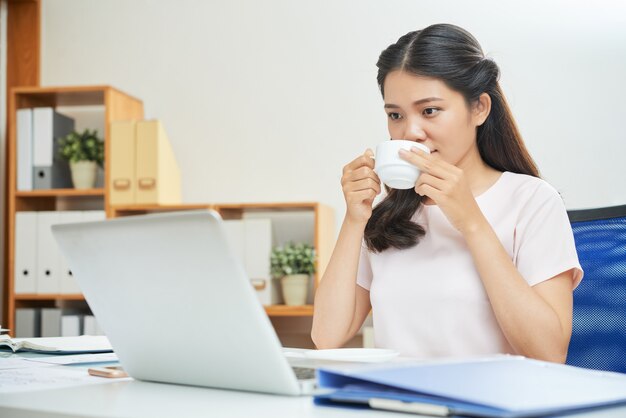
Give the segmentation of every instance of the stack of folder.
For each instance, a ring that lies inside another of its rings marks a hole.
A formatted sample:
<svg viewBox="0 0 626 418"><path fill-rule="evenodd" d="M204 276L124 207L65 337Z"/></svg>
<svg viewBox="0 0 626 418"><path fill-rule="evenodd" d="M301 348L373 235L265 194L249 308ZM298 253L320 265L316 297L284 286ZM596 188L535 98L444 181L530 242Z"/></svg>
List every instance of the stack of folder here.
<svg viewBox="0 0 626 418"><path fill-rule="evenodd" d="M77 294L81 291L65 259L61 254L51 232L51 226L55 224L73 223L105 220L105 211L40 211L38 212L17 212L15 219L15 252L14 275L14 290L16 294Z"/></svg>
<svg viewBox="0 0 626 418"><path fill-rule="evenodd" d="M414 413L433 416L465 415L479 417L535 417L626 404L626 375L585 369L566 365L539 361L517 356L499 356L489 358L461 361L426 362L419 364L390 364L370 366L354 365L319 369L318 374L319 386L326 390L314 398L319 405L350 406Z"/></svg>
<svg viewBox="0 0 626 418"><path fill-rule="evenodd" d="M114 206L127 205L156 205L177 204L181 202L180 170L166 133L161 122L157 120L147 121L125 121L113 122L110 127L111 153L109 187L110 204Z"/></svg>

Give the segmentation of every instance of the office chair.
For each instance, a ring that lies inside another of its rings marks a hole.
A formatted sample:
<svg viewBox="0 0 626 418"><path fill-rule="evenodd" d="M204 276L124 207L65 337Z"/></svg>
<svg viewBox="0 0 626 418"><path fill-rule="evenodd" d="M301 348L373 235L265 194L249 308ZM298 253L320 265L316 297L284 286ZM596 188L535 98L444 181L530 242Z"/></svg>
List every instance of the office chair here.
<svg viewBox="0 0 626 418"><path fill-rule="evenodd" d="M575 366L626 373L626 205L595 209L569 211L568 215L573 229L576 247L580 262L585 274L583 280L574 292L573 329L566 363Z"/></svg>

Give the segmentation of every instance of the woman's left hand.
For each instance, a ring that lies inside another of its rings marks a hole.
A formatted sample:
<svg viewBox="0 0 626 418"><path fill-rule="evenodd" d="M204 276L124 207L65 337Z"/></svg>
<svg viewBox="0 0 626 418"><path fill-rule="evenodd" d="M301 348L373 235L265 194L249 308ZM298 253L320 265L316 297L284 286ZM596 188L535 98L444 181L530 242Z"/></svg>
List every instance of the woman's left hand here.
<svg viewBox="0 0 626 418"><path fill-rule="evenodd" d="M421 173L415 185L415 192L422 196L426 196L434 201L444 213L452 225L463 234L474 230L481 226L485 219L473 195L462 169L446 162L435 156L426 153L414 146L410 152L405 150L400 151L401 158L419 168Z"/></svg>

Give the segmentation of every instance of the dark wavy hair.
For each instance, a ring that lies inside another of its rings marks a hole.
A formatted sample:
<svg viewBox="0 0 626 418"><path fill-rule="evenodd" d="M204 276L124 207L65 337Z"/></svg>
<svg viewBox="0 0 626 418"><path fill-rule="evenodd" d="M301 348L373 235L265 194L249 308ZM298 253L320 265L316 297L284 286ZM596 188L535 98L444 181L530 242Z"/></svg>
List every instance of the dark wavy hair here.
<svg viewBox="0 0 626 418"><path fill-rule="evenodd" d="M490 113L485 122L477 128L477 144L481 158L487 164L497 170L524 174L539 177L538 169L526 148L498 81L500 72L496 63L485 56L479 43L470 33L460 27L449 24L436 24L421 30L411 32L403 36L381 53L377 63L378 70L377 81L384 98L384 81L390 72L399 70L420 76L425 76L441 80L451 89L463 95L468 106L476 103L482 93L488 93L492 101ZM424 228L410 220L422 204L422 199L413 189L399 190L387 188L388 194L374 209L365 229L365 241L370 251L380 252L390 248L405 249L416 245L425 234Z"/></svg>

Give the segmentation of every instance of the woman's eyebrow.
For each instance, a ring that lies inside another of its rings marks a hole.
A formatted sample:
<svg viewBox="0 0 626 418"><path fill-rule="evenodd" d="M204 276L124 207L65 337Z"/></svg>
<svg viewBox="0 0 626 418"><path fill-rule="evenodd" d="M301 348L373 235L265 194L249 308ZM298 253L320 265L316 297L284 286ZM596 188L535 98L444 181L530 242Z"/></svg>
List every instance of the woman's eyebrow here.
<svg viewBox="0 0 626 418"><path fill-rule="evenodd" d="M443 98L433 97L430 97L422 99L413 102L413 106L423 104L429 102L437 101L441 101L445 100ZM400 106L390 103L385 103L384 108L391 108L393 109L400 108Z"/></svg>

